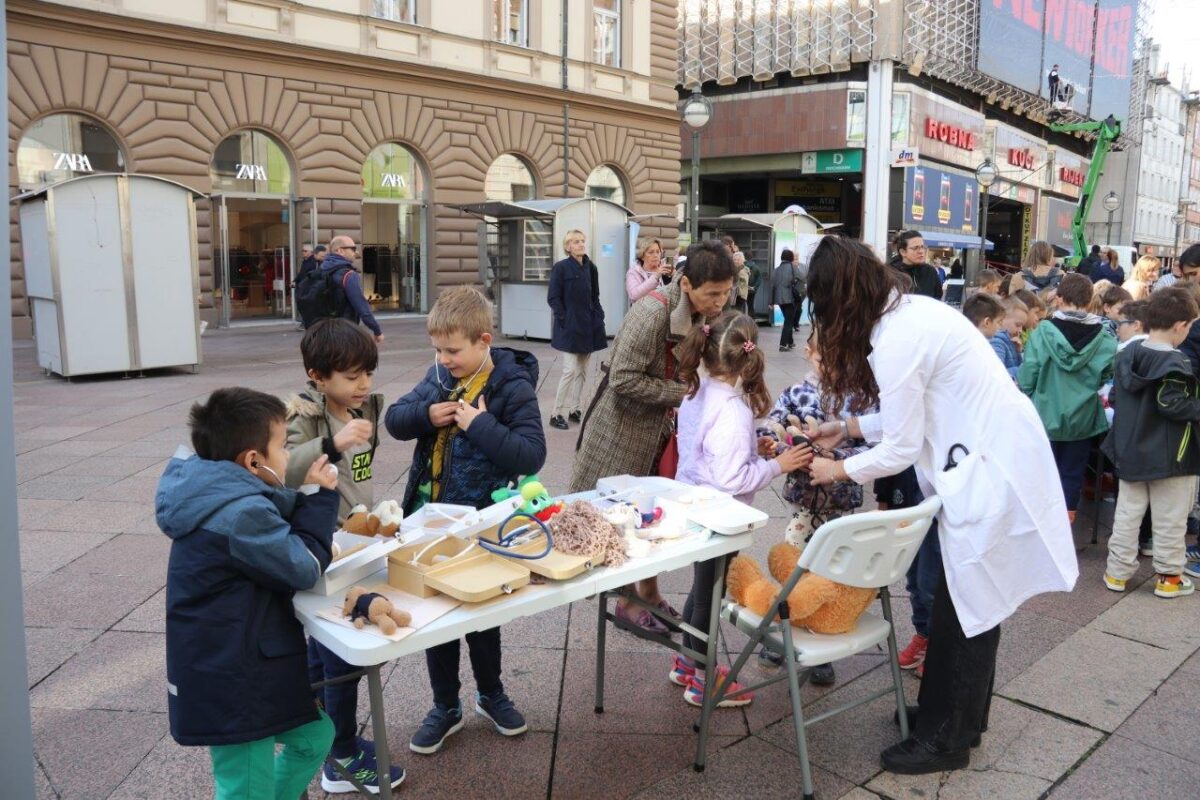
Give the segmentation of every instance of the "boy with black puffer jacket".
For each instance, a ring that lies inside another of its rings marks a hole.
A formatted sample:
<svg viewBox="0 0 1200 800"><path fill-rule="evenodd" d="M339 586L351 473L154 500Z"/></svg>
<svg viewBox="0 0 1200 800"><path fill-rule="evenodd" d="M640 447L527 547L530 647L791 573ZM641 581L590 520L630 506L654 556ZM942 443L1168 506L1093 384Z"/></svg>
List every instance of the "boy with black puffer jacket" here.
<svg viewBox="0 0 1200 800"><path fill-rule="evenodd" d="M1049 320L1037 326L1029 336L1018 373L1018 386L1031 399L1045 427L1056 462L1068 513L1074 521L1084 474L1094 439L1109 429L1098 392L1112 374L1116 343L1114 338L1104 334L1100 318L1086 311L1094 291L1090 280L1074 272L1064 276L1057 290L1056 301L1057 309Z"/></svg>
<svg viewBox="0 0 1200 800"><path fill-rule="evenodd" d="M1152 294L1147 305L1148 338L1127 347L1117 357L1111 402L1115 410L1113 426L1102 447L1113 462L1120 481L1104 583L1110 590L1122 592L1137 568L1138 528L1148 506L1152 512L1154 569L1156 573L1155 595L1168 599L1193 594L1193 582L1182 574L1186 565L1185 538L1187 518L1197 493L1197 478L1200 474L1200 447L1194 427L1200 420L1200 385L1192 375L1189 360L1178 350L1200 310L1188 290L1168 287Z"/></svg>
<svg viewBox="0 0 1200 800"><path fill-rule="evenodd" d="M308 327L301 341L301 354L309 382L305 391L290 398L287 405L289 462L286 479L288 486L299 486L308 467L323 454L340 469L338 521L342 523L356 505L374 506L372 483L374 455L378 445L377 425L384 406L384 395L370 392L379 355L376 343L361 327L345 319L323 319ZM325 792L346 793L358 790L335 766L333 760L370 791L377 792L379 785L374 743L357 735L358 679L324 685L318 692L336 730L330 757L322 769L321 785ZM343 678L360 671L313 638L308 643L309 674L312 684ZM391 766L391 785L398 786L404 779L403 767Z"/></svg>
<svg viewBox="0 0 1200 800"><path fill-rule="evenodd" d="M402 507L407 516L430 501L484 507L492 504L491 493L524 475L538 472L546 460L546 443L536 396L537 358L526 352L492 346L492 306L481 292L472 286L458 286L442 292L428 316L427 327L437 356L422 382L390 407L384 419L388 430L396 439L417 441ZM430 755L464 725L459 694L459 639L425 651L435 704L410 742L411 751ZM527 731L526 721L504 692L501 676L500 629L495 628L466 635L476 686L475 712L490 719L499 733L512 737Z"/></svg>
<svg viewBox="0 0 1200 800"><path fill-rule="evenodd" d="M166 587L166 641L169 720L172 738L184 746L210 746L216 798L300 797L324 759L333 738L333 725L313 702L306 666L304 631L291 606L294 591L311 588L329 564L338 503L337 473L323 455L314 461L303 481L316 491L303 494L283 487L288 461L284 404L275 397L242 387L215 390L206 403L192 406L189 422L195 455L183 451L170 461L156 491L156 517L161 530L172 539Z"/></svg>

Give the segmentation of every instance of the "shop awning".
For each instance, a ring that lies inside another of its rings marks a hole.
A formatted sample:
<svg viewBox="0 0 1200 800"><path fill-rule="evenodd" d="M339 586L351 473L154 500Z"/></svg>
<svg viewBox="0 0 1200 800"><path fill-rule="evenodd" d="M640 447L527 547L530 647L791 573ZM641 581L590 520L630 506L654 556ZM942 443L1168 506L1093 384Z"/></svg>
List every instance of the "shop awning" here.
<svg viewBox="0 0 1200 800"><path fill-rule="evenodd" d="M963 234L922 231L918 231L921 235L927 246L966 249L979 249L981 237ZM986 243L986 250L994 250L994 243L988 239Z"/></svg>
<svg viewBox="0 0 1200 800"><path fill-rule="evenodd" d="M630 217L633 213L619 204L603 198L556 198L550 199L515 201L490 201L462 204L442 204L448 207L476 216L500 219L527 218L552 218L558 210L569 204L586 201L594 201L606 203L622 209Z"/></svg>

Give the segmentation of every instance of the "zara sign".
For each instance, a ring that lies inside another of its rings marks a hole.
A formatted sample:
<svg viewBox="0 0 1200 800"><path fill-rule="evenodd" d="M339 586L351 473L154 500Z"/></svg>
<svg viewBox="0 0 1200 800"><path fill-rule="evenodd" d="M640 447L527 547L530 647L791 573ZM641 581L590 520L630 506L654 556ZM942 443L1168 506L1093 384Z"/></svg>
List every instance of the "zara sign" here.
<svg viewBox="0 0 1200 800"><path fill-rule="evenodd" d="M81 154L58 152L54 152L55 159L54 170L68 170L76 172L92 172L93 170L88 156Z"/></svg>
<svg viewBox="0 0 1200 800"><path fill-rule="evenodd" d="M268 177L265 167L259 165L238 163L236 166L236 172L235 179L242 180L250 180L267 181Z"/></svg>
<svg viewBox="0 0 1200 800"><path fill-rule="evenodd" d="M407 183L406 176L400 174L384 173L382 176L382 187L387 188L392 188L403 189L407 188Z"/></svg>

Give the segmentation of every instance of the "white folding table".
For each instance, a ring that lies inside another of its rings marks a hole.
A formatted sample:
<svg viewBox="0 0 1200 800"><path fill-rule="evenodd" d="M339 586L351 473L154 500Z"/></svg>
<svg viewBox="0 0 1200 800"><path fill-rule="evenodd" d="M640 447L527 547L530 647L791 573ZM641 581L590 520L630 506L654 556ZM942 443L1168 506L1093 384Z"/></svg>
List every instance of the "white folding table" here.
<svg viewBox="0 0 1200 800"><path fill-rule="evenodd" d="M679 541L662 545L646 558L629 560L620 567L600 567L569 580L526 586L510 595L504 595L482 603L462 605L396 643L371 633L341 626L317 616L317 612L334 604L331 598L303 591L295 595L294 607L308 634L349 664L364 667L363 672L346 678L355 680L366 674L379 776L390 775L391 759L385 726L380 667L387 662L456 639L468 633L486 630L524 616L529 616L597 595L599 600L595 712L602 713L606 631L606 623L611 622L632 633L688 655L704 665L716 663L721 600L724 594L725 565L729 556L752 545L752 533L729 536L712 533L707 539L691 536ZM715 573L709 631L699 631L632 597L630 601L649 610L675 630L686 631L707 644L705 653L696 653L669 639L626 625L607 610L607 595L634 582L708 559L719 559ZM695 764L697 769L703 769L705 754L704 734L712 711L709 701L715 694L707 691L698 729L701 733ZM386 582L386 569L360 582L366 586ZM393 794L387 780L380 781L380 797L389 800Z"/></svg>

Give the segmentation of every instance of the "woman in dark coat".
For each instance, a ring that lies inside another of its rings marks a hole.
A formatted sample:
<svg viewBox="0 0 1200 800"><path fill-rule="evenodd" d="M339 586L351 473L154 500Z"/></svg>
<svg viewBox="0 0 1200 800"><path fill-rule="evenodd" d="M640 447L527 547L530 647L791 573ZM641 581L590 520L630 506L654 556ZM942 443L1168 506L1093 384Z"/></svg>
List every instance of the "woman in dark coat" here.
<svg viewBox="0 0 1200 800"><path fill-rule="evenodd" d="M571 230L565 236L563 246L568 257L554 264L551 272L547 300L552 310L552 347L563 354L563 370L557 391L550 426L564 430L568 428L567 418L576 423L581 420L581 399L591 353L605 349L607 345L604 321L604 311L599 300L598 270L586 254L586 237L581 231Z"/></svg>

